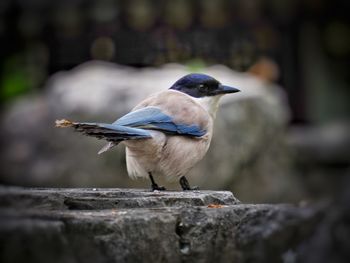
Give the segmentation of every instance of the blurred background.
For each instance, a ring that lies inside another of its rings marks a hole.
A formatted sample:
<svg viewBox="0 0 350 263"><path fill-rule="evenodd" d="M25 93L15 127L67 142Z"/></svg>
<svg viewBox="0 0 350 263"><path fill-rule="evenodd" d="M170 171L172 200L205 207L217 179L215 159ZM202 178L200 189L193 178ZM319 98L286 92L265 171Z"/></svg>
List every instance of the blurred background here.
<svg viewBox="0 0 350 263"><path fill-rule="evenodd" d="M149 181L129 179L126 174L123 148L116 149L102 156L94 155L104 143L69 131L53 129L54 120L64 117L70 119L111 122L131 109L137 102L150 93L166 89L181 76L190 72L205 72L228 84L238 87L243 93L224 100L218 117L212 146L207 156L191 173L190 181L204 189L231 190L241 200L247 202L301 202L326 198L335 199L350 186L350 128L349 123L350 99L350 45L349 0L293 0L162 0L69 0L56 1L34 0L1 0L0 5L0 43L1 159L0 184L45 187L148 187ZM164 182L169 188L178 189L177 183Z"/></svg>

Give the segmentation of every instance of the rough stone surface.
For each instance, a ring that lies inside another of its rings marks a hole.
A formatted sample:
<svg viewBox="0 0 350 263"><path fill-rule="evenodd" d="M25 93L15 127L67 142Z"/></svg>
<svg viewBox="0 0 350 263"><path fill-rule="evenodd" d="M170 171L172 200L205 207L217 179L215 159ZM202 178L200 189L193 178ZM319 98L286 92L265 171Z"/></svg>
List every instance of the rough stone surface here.
<svg viewBox="0 0 350 263"><path fill-rule="evenodd" d="M179 192L152 192L140 190L114 189L36 189L8 188L2 187L0 191L0 261L5 263L10 262L153 262L294 262L300 256L298 247L312 237L324 215L323 207L299 207L288 205L256 205L242 204L229 192L201 191ZM308 251L303 253L310 255Z"/></svg>
<svg viewBox="0 0 350 263"><path fill-rule="evenodd" d="M149 182L142 180L130 180L126 173L124 150L121 145L99 157L96 153L105 143L96 139L82 136L69 130L54 129L54 119L66 118L75 120L111 122L126 113L149 94L169 88L176 80L189 72L186 67L174 64L156 68L136 69L105 63L90 62L69 71L56 73L49 81L45 93L26 97L8 106L0 121L1 138L3 145L0 149L1 165L0 183L25 186L96 187L147 187ZM286 101L285 95L279 87L259 80L248 74L237 73L223 66L211 66L200 71L214 76L222 82L240 88L242 92L224 97L216 120L213 140L207 156L189 173L189 179L192 184L199 185L201 189L226 189L235 192L242 200L259 202L270 201L278 202L290 200L297 201L303 199L303 189L292 173L290 155L284 141L285 127L289 119L289 111ZM156 179L169 189L180 189L177 182L166 182L161 178Z"/></svg>
<svg viewBox="0 0 350 263"><path fill-rule="evenodd" d="M232 194L231 192L225 191L156 191L132 189L100 189L96 188L88 189L71 188L73 189L41 188L28 188L4 187L0 189L0 204L2 207L25 208L52 210L93 210L106 209L139 208L147 208L187 206L205 206L210 204L227 205L239 204L239 201Z"/></svg>

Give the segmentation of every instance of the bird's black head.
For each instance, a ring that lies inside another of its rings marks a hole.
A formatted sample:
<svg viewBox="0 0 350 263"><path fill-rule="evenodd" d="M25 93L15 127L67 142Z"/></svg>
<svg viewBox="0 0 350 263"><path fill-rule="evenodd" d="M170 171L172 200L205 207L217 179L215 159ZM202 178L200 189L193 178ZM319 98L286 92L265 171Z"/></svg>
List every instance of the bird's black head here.
<svg viewBox="0 0 350 263"><path fill-rule="evenodd" d="M214 78L204 74L194 73L185 76L181 78L172 85L170 89L176 90L197 98L219 95L238 92L241 91L235 88L223 85Z"/></svg>

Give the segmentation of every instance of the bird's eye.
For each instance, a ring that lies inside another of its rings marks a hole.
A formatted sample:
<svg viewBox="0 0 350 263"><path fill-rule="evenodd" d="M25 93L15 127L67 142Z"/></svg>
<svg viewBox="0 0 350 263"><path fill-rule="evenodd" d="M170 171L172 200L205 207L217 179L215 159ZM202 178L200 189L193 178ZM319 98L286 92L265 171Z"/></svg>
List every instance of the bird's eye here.
<svg viewBox="0 0 350 263"><path fill-rule="evenodd" d="M203 85L205 84L200 84L198 87L199 91L204 92L208 91L207 90L207 86Z"/></svg>

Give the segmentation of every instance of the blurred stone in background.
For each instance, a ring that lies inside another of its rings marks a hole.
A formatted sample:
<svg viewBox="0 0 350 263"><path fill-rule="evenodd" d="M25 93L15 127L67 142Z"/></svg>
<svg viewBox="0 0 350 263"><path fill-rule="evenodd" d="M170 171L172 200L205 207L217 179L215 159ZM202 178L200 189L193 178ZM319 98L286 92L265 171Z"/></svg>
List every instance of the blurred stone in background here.
<svg viewBox="0 0 350 263"><path fill-rule="evenodd" d="M1 179L2 183L31 186L100 187L148 187L149 182L145 180L132 180L128 178L125 165L124 148L120 146L101 156L95 154L104 143L93 138L84 137L70 130L61 130L53 128L55 119L65 118L83 121L97 121L110 123L127 112L137 103L151 93L167 89L179 78L189 72L186 67L175 64L169 64L157 69L153 68L135 69L123 66L99 62L89 62L69 71L59 72L50 78L45 94L23 97L12 104L4 114L1 123L2 138L6 138L6 147L1 148L3 163ZM189 177L192 183L198 185L203 189L230 189L242 200L259 202L274 201L297 201L304 195L302 187L293 172L291 154L285 142L286 128L290 117L284 92L277 86L260 80L251 75L234 72L226 67L217 65L203 69L202 72L212 75L222 82L240 88L242 93L224 97L216 120L214 137L209 152L203 161L192 170ZM177 182L160 181L173 189L178 189Z"/></svg>

